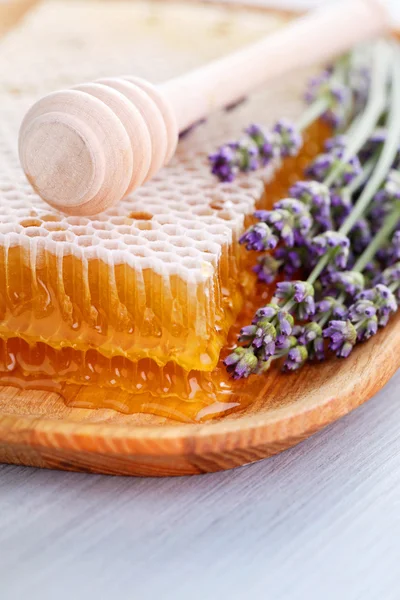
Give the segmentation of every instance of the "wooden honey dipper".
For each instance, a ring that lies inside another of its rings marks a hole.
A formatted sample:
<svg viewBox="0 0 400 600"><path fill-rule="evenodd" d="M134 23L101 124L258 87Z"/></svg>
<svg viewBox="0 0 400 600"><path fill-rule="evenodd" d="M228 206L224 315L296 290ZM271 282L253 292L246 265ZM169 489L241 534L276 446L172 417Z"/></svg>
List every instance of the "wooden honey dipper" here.
<svg viewBox="0 0 400 600"><path fill-rule="evenodd" d="M27 177L37 193L50 204L65 213L77 215L92 215L106 210L155 174L174 155L179 133L216 109L232 104L273 77L289 71L327 60L345 51L357 43L389 31L390 23L387 12L379 0L343 0L324 9L311 12L265 38L230 55L157 86L137 77L125 77L102 79L53 93L41 99L29 110L21 126L19 140L20 161Z"/></svg>

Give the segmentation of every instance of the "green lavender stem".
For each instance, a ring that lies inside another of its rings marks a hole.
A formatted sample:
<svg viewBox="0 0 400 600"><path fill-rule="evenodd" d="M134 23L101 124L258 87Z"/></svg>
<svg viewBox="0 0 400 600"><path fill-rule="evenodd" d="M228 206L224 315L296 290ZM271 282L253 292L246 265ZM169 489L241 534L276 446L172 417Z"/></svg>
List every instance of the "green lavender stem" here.
<svg viewBox="0 0 400 600"><path fill-rule="evenodd" d="M353 210L340 229L339 232L346 235L352 228L356 222L364 212L386 177L395 159L398 149L400 134L400 69L398 51L396 51L395 60L393 66L392 86L391 91L390 109L387 124L388 136L371 176Z"/></svg>
<svg viewBox="0 0 400 600"><path fill-rule="evenodd" d="M374 167L374 163L376 159L372 159L367 162L362 171L353 181L347 188L351 197L355 193L360 186L367 180L372 171ZM309 283L314 284L316 280L319 276L323 270L328 264L332 257L332 253L328 251L318 262L309 276L307 280Z"/></svg>
<svg viewBox="0 0 400 600"><path fill-rule="evenodd" d="M400 137L400 67L397 49L394 53L394 59L392 70L392 80L390 104L390 109L387 124L388 136L368 182L355 205L352 211L339 230L343 235L347 235L357 221L366 210L374 195L378 190L388 173L395 159L398 149L398 145ZM317 264L306 281L313 284L330 261L332 257L332 252L327 252ZM381 81L382 89L385 89L385 80ZM370 104L374 104L373 99ZM364 126L360 124L360 129Z"/></svg>
<svg viewBox="0 0 400 600"><path fill-rule="evenodd" d="M366 266L373 258L377 252L387 240L396 227L400 218L400 206L396 206L392 213L388 216L383 225L368 246L357 260L353 268L354 271L362 272Z"/></svg>
<svg viewBox="0 0 400 600"><path fill-rule="evenodd" d="M329 104L327 98L319 98L308 107L303 113L297 122L297 126L300 131L303 131L319 118L328 108Z"/></svg>
<svg viewBox="0 0 400 600"><path fill-rule="evenodd" d="M367 103L365 110L358 120L356 127L351 130L350 141L342 161L330 172L324 183L330 187L337 177L342 171L347 160L355 156L367 140L386 107L386 86L388 70L393 53L386 43L379 43L375 51L371 79L371 87Z"/></svg>

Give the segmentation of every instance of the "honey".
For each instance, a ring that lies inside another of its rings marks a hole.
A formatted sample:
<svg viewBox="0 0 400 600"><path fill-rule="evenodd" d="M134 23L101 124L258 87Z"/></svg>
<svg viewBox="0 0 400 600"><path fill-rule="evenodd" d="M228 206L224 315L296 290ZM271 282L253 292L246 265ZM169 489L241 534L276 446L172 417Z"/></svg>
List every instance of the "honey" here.
<svg viewBox="0 0 400 600"><path fill-rule="evenodd" d="M184 421L201 421L239 409L263 395L270 382L270 377L251 377L248 381L232 382L221 362L235 341L240 327L251 320L255 308L267 302L269 290L262 286L257 286L250 267L256 260L255 254L243 250L234 234L230 244L223 244L218 261L204 261L204 276L192 280L177 273L165 274L149 267L138 271L130 261L109 263L101 252L84 255L58 253L56 243L68 237L69 231L62 228L58 220L49 216L36 222L34 217L20 222L33 241L28 251L20 244L0 245L0 289L5 292L0 296L0 382L4 385L54 390L60 393L68 404L84 407L106 407L129 413L148 412ZM287 159L276 177L258 197L257 207L267 207L286 194L289 186L301 176L305 164L320 150L329 130L317 123L307 133L303 150L297 158ZM125 217L127 232L132 225L146 229L153 215L142 212ZM40 230L51 231L56 249L51 253L43 242ZM224 211L217 197L209 202L209 210L214 213ZM183 252L187 254L190 272L190 247L183 247ZM90 240L81 235L81 245L90 244ZM250 217L245 217L244 226L250 224ZM174 238L174 227L171 223L170 234ZM104 233L109 231L105 222Z"/></svg>

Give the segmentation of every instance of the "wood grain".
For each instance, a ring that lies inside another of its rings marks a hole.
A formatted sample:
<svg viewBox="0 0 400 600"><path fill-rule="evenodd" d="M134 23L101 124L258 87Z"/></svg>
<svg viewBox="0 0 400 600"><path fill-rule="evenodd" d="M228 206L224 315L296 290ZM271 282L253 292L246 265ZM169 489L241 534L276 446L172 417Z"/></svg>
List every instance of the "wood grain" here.
<svg viewBox="0 0 400 600"><path fill-rule="evenodd" d="M0 465L0 584L2 600L92 600L97 599L184 600L245 600L398 600L400 537L399 503L400 491L400 435L399 373L371 401L303 443L275 457L239 469L196 477L130 479Z"/></svg>
<svg viewBox="0 0 400 600"><path fill-rule="evenodd" d="M57 395L45 392L22 392L12 388L2 388L0 392L0 461L10 463L71 470L129 475L177 475L209 472L232 468L270 456L298 443L363 403L384 385L399 366L400 340L400 319L396 318L385 330L359 348L345 362L334 359L322 365L308 366L298 374L290 376L273 371L267 375L270 386L266 397L244 411L205 425L187 424L183 425L149 415L124 415L108 410L93 411L67 407Z"/></svg>
<svg viewBox="0 0 400 600"><path fill-rule="evenodd" d="M368 343L357 348L347 360L332 359L323 364L306 366L300 373L290 376L275 372L267 374L272 384L266 397L242 412L204 425L182 424L149 415L123 415L110 410L93 410L69 408L56 395L43 392L21 392L13 388L2 388L0 392L0 462L4 462L77 471L130 475L154 476L196 474L232 468L273 455L298 443L349 412L367 400L387 382L399 366L400 344L400 319L398 318Z"/></svg>

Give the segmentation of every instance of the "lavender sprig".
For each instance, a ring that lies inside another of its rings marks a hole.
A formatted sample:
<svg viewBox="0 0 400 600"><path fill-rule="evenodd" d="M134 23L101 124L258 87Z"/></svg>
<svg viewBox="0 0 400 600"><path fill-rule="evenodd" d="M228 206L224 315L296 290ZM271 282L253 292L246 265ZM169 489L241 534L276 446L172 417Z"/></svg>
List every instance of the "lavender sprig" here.
<svg viewBox="0 0 400 600"><path fill-rule="evenodd" d="M400 290L400 179L395 172L389 174L391 166L396 164L400 134L400 68L397 53L391 81L390 109L384 136L371 136L370 132L384 113L386 100L387 69L391 57L385 46L377 46L365 110L351 125L347 136L337 136L326 144L327 155L313 164L319 166L327 159L329 163L322 174L311 173L321 181L300 182L291 188L290 197L277 203L272 210L259 212L260 225L268 226L277 243L273 254L260 257L256 271L268 283L289 264L289 269L303 269L310 274L305 281L287 281L278 283L271 306L259 311L251 326L243 329L240 340L250 351L246 364L252 359L251 373L260 373L275 360L282 358L284 371L298 370L309 359L323 360L325 353L325 340L330 350L340 357L348 357L356 343L370 339L396 310ZM380 188L384 197L386 211L378 225L372 226ZM233 364L240 364L236 354L225 361L239 378L243 363L236 368ZM373 282L377 262L389 264L378 281ZM292 318L278 333L278 310ZM393 235L392 251L387 246L387 241ZM399 233L392 234L399 222ZM355 194L359 187L358 199Z"/></svg>

